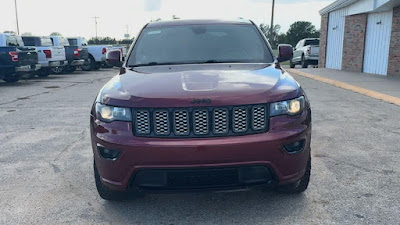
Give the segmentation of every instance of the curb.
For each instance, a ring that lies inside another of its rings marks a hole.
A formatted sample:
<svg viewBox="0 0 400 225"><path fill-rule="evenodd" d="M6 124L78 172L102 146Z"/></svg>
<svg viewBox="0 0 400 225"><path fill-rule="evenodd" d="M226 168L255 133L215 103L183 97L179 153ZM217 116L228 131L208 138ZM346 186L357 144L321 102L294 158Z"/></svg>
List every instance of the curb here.
<svg viewBox="0 0 400 225"><path fill-rule="evenodd" d="M367 89L356 86L343 82L327 78L320 76L307 73L291 69L287 69L288 72L295 74L315 80L328 84L344 89L352 91L372 98L383 101L400 106L400 98L399 98L385 94Z"/></svg>

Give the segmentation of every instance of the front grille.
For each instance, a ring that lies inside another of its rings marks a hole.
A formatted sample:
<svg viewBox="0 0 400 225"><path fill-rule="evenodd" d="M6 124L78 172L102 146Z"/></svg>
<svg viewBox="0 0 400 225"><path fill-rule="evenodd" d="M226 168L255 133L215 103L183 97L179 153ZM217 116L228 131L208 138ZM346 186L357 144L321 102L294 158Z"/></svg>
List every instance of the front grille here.
<svg viewBox="0 0 400 225"><path fill-rule="evenodd" d="M250 134L266 132L268 129L268 105L246 105L244 106L210 107L196 108L176 108L134 109L134 135L138 136L155 137L161 136L168 137L202 137L225 136L230 136Z"/></svg>

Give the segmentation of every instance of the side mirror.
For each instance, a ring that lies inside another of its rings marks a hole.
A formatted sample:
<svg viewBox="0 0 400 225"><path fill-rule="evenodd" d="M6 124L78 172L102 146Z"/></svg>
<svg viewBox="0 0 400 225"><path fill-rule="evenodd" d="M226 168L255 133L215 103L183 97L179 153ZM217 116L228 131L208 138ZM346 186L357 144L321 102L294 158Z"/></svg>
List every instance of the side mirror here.
<svg viewBox="0 0 400 225"><path fill-rule="evenodd" d="M278 46L278 50L279 54L277 59L279 63L280 62L284 62L292 59L293 57L293 47L291 45L287 44L281 44L279 45Z"/></svg>
<svg viewBox="0 0 400 225"><path fill-rule="evenodd" d="M117 49L118 50L111 50L107 52L106 59L106 63L111 66L121 67L123 63L122 62L122 55L121 50Z"/></svg>

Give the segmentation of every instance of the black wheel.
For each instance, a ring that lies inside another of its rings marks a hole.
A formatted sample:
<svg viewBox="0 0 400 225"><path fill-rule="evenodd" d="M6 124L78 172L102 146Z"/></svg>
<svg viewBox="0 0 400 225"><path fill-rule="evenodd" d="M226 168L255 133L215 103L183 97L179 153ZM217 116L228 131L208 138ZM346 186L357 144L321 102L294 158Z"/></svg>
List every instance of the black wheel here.
<svg viewBox="0 0 400 225"><path fill-rule="evenodd" d="M103 68L113 68L113 65L109 65L108 63L104 63L103 66Z"/></svg>
<svg viewBox="0 0 400 225"><path fill-rule="evenodd" d="M91 54L87 60L86 59L84 65L81 66L81 69L84 71L90 71L94 70L95 65L96 63L93 57L92 58Z"/></svg>
<svg viewBox="0 0 400 225"><path fill-rule="evenodd" d="M23 75L23 78L26 79L33 79L36 75L36 71L32 71L28 73Z"/></svg>
<svg viewBox="0 0 400 225"><path fill-rule="evenodd" d="M65 67L66 74L67 73L72 73L76 71L77 67L75 66L69 66Z"/></svg>
<svg viewBox="0 0 400 225"><path fill-rule="evenodd" d="M43 78L44 77L48 77L50 74L50 69L46 68L44 69L40 69L37 74L38 76Z"/></svg>
<svg viewBox="0 0 400 225"><path fill-rule="evenodd" d="M65 73L64 67L54 67L52 68L51 69L52 73L57 74L61 74Z"/></svg>
<svg viewBox="0 0 400 225"><path fill-rule="evenodd" d="M311 169L311 157L310 157L307 163L305 174L301 180L294 183L283 186L278 187L276 190L281 193L294 194L296 194L304 192L308 187L309 181L310 181Z"/></svg>
<svg viewBox="0 0 400 225"><path fill-rule="evenodd" d="M15 83L19 81L21 77L21 75L16 74L14 75L9 75L2 79L6 82L9 83Z"/></svg>
<svg viewBox="0 0 400 225"><path fill-rule="evenodd" d="M102 66L102 64L100 63L95 63L94 69L95 71L100 70L100 69Z"/></svg>
<svg viewBox="0 0 400 225"><path fill-rule="evenodd" d="M96 167L95 162L94 165L94 174L96 186L98 192L101 198L106 199L104 200L117 201L126 200L128 196L127 197L127 193L123 192L120 192L111 190L102 184L101 179Z"/></svg>
<svg viewBox="0 0 400 225"><path fill-rule="evenodd" d="M293 62L291 58L290 63L290 68L295 68L295 64Z"/></svg>
<svg viewBox="0 0 400 225"><path fill-rule="evenodd" d="M302 68L308 68L308 63L305 59L304 55L303 54L301 61Z"/></svg>

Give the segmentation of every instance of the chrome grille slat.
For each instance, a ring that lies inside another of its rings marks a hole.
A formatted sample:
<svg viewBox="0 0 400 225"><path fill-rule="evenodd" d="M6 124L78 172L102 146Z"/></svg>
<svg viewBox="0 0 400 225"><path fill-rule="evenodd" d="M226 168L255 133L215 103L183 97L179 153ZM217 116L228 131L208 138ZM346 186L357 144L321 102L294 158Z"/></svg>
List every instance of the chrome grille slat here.
<svg viewBox="0 0 400 225"><path fill-rule="evenodd" d="M218 107L174 108L138 109L133 109L134 115L134 135L149 137L202 137L225 136L233 136L251 134L265 132L268 130L269 116L268 117L269 109L267 104L259 105L229 106Z"/></svg>
<svg viewBox="0 0 400 225"><path fill-rule="evenodd" d="M194 133L198 135L204 135L209 133L208 116L209 113L208 110L204 109L205 110L194 110L193 114L194 128Z"/></svg>

